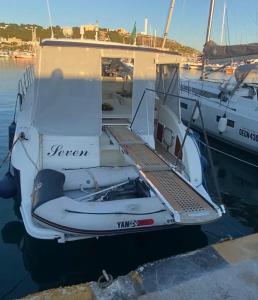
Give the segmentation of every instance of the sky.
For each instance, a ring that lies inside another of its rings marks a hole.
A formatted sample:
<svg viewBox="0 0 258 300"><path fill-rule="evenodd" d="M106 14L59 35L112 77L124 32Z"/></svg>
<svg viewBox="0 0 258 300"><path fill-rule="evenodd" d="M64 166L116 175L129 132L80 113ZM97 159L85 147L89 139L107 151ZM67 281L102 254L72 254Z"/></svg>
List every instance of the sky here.
<svg viewBox="0 0 258 300"><path fill-rule="evenodd" d="M143 31L144 23L144 18L147 17L152 31L156 30L158 35L162 35L163 33L169 7L171 0L72 0L49 0L53 22L54 25L67 26L79 26L82 24L94 24L98 20L100 27L107 27L113 29L122 27L132 32L134 22L136 22L137 32ZM212 31L212 38L215 42L220 43L220 36L223 12L223 6L225 1L227 2L228 21L229 27L226 41L231 44L242 43L258 42L258 0L220 0L216 0ZM201 50L205 40L207 25L210 0L175 0L175 5L168 37L181 43ZM0 0L0 22L13 23L33 23L44 26L49 26L49 21L46 0Z"/></svg>

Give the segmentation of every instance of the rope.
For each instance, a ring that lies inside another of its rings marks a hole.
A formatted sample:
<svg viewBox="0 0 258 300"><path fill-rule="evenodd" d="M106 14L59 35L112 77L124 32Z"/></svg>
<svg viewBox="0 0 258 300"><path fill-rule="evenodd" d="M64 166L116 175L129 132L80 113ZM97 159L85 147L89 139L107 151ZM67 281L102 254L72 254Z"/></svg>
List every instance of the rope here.
<svg viewBox="0 0 258 300"><path fill-rule="evenodd" d="M37 165L32 159L29 154L24 144L23 145L23 141L19 136L18 140L20 140L22 147L23 148L26 155L29 160L33 165L36 169L38 172L39 170L39 169Z"/></svg>
<svg viewBox="0 0 258 300"><path fill-rule="evenodd" d="M6 156L2 161L0 164L0 169L1 169L8 159L9 159L14 146L15 146L15 145L19 140L19 136L14 142L12 146L8 152Z"/></svg>
<svg viewBox="0 0 258 300"><path fill-rule="evenodd" d="M239 158L230 154L213 147L208 145L204 142L200 140L198 142L207 147L219 153L229 157L246 164L253 167L258 168L258 165L251 163L245 160Z"/></svg>
<svg viewBox="0 0 258 300"><path fill-rule="evenodd" d="M0 164L0 170L9 158L10 160L11 154L11 153L14 147L18 141L20 141L23 149L24 149L24 151L27 157L34 166L38 172L39 170L39 169L37 165L32 159L29 154L24 144L23 145L23 140L20 135L19 137L18 135L18 137L14 142L12 146L5 157Z"/></svg>
<svg viewBox="0 0 258 300"><path fill-rule="evenodd" d="M103 289L107 287L113 283L113 278L111 274L106 274L108 273L104 270L102 270L102 275L98 278L97 285L101 288Z"/></svg>

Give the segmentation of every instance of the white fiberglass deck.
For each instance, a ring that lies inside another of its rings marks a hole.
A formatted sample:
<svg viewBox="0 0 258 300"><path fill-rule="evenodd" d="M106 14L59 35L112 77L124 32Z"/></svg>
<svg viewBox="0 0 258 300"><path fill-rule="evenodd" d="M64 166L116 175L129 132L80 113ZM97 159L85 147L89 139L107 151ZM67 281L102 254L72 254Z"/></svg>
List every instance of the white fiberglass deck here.
<svg viewBox="0 0 258 300"><path fill-rule="evenodd" d="M161 200L172 213L177 223L184 224L194 224L210 222L218 218L219 216L217 211L209 204L207 200L194 190L190 185L171 169L167 163L138 136L131 131L125 126L105 126L107 132L111 134L129 157L133 160L139 169L141 175L145 180L158 194Z"/></svg>

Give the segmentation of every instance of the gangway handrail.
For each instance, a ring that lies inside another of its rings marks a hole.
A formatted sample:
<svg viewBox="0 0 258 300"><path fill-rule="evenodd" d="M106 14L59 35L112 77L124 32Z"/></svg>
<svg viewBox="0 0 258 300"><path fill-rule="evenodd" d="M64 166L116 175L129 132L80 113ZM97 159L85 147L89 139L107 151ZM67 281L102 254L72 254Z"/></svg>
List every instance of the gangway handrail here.
<svg viewBox="0 0 258 300"><path fill-rule="evenodd" d="M205 143L209 146L209 143L207 133L205 129L203 117L200 104L198 100L170 93L158 91L158 90L147 88L145 88L141 97L130 125L130 129L132 129L132 127L137 115L144 98L146 93L146 91L148 91L167 96L177 97L180 102L180 99L184 99L195 103L191 117L188 123L188 125L181 145L179 151L177 155L176 167L178 167L179 162L183 149L186 139L190 132L190 126L191 126L196 109L198 108L201 121L202 129L205 141ZM212 157L211 151L209 147L208 148L207 146L208 160L209 161L211 168L211 173L217 196L218 200L214 198L214 200L216 204L220 206L222 212L226 212L224 207L223 202L219 188L218 182L215 174L215 170Z"/></svg>

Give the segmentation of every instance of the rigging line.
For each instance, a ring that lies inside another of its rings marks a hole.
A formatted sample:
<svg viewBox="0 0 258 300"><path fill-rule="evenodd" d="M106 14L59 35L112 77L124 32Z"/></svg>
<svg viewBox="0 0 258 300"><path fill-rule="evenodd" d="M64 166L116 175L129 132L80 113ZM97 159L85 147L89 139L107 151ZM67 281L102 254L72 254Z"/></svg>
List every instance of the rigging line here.
<svg viewBox="0 0 258 300"><path fill-rule="evenodd" d="M251 163L245 160L239 158L223 151L216 148L208 145L204 142L200 140L197 142L199 142L203 145L219 153L229 157L246 164L253 167L258 168L258 165Z"/></svg>

